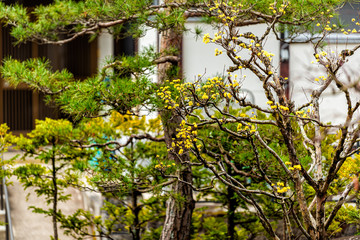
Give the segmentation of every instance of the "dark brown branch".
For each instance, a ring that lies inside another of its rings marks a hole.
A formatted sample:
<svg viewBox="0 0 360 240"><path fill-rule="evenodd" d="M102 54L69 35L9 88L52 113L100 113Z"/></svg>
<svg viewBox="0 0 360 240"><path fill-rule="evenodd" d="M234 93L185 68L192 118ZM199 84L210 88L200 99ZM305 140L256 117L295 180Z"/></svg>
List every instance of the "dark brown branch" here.
<svg viewBox="0 0 360 240"><path fill-rule="evenodd" d="M339 210L346 201L346 197L347 197L351 190L354 186L354 182L351 182L351 183L347 185L344 191L341 195L340 198L330 214L325 223L325 230L329 227L332 221L336 215Z"/></svg>
<svg viewBox="0 0 360 240"><path fill-rule="evenodd" d="M295 213L293 206L291 206L290 210L294 219L297 224L297 225L300 229L303 234L304 234L306 238L310 240L311 238L311 237L307 232L301 223L298 217L298 214Z"/></svg>
<svg viewBox="0 0 360 240"><path fill-rule="evenodd" d="M151 135L147 133L145 134L141 134L137 135L133 134L134 135L129 136L128 140L123 144L120 143L116 141L109 141L105 143L98 143L83 145L81 140L72 140L72 142L77 144L76 146L81 148L104 147L105 147L105 149L109 151L113 151L129 145L134 139L139 140L145 139L157 142L164 142L165 140L165 138L163 137L159 137L159 138L151 136ZM108 147L112 145L113 145L117 146L113 148Z"/></svg>

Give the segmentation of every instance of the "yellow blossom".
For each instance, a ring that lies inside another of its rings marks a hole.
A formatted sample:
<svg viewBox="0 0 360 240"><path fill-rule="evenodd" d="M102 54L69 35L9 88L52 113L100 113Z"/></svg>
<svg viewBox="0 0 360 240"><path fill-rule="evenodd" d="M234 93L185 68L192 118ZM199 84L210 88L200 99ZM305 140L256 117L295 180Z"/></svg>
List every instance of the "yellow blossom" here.
<svg viewBox="0 0 360 240"><path fill-rule="evenodd" d="M280 182L277 182L277 185L280 186L284 186L284 183Z"/></svg>
<svg viewBox="0 0 360 240"><path fill-rule="evenodd" d="M279 106L280 109L285 111L289 111L289 108L284 106Z"/></svg>
<svg viewBox="0 0 360 240"><path fill-rule="evenodd" d="M301 165L294 165L293 167L298 170L301 170Z"/></svg>
<svg viewBox="0 0 360 240"><path fill-rule="evenodd" d="M210 42L210 37L209 33L206 33L203 38L203 42L206 44Z"/></svg>
<svg viewBox="0 0 360 240"><path fill-rule="evenodd" d="M283 187L281 190L280 188L276 191L279 193L283 193L287 192L290 188L291 187Z"/></svg>

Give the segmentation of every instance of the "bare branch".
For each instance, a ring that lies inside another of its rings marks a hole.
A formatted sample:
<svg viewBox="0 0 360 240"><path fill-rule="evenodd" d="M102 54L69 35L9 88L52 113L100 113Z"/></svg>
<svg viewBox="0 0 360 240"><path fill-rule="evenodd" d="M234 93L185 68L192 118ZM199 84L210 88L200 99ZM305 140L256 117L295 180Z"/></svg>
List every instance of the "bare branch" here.
<svg viewBox="0 0 360 240"><path fill-rule="evenodd" d="M330 225L332 221L336 215L339 210L346 201L346 197L347 197L351 190L354 186L354 184L352 181L351 183L347 185L344 191L341 195L337 203L330 214L325 223L325 229L327 229Z"/></svg>
<svg viewBox="0 0 360 240"><path fill-rule="evenodd" d="M98 147L100 148L105 147L106 150L110 151L114 151L120 149L120 148L128 146L134 139L139 140L145 139L157 142L164 142L165 140L165 138L163 137L159 137L159 138L151 136L150 134L146 133L146 134L130 135L126 142L122 144L117 141L108 141L105 143L96 143L84 145L83 146L82 141L78 140L72 140L73 143L76 143L76 146L82 148L87 148ZM112 146L113 145L117 146L112 148L108 146Z"/></svg>

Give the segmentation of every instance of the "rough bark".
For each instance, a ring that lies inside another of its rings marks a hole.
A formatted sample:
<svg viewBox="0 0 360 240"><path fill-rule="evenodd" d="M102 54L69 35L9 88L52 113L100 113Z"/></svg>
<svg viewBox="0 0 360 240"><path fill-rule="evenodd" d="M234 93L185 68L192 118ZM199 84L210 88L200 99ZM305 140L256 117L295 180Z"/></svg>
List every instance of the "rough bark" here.
<svg viewBox="0 0 360 240"><path fill-rule="evenodd" d="M325 223L325 210L326 194L320 193L318 193L316 197L316 240L324 240L328 238L326 238Z"/></svg>
<svg viewBox="0 0 360 240"><path fill-rule="evenodd" d="M234 189L230 186L228 186L227 189L227 197L228 205L227 224L227 239L232 240L236 239L235 238L235 213L237 205L237 202L235 198L235 193ZM231 169L231 166L228 165L228 172L232 177L233 175L233 173Z"/></svg>
<svg viewBox="0 0 360 240"><path fill-rule="evenodd" d="M53 198L54 196L53 203L53 210L52 217L54 236L54 240L58 240L58 236L57 221L57 216L56 218L57 212L57 206L58 194L57 181L56 183L57 178L56 173L57 175L57 171L55 163L55 155L54 152L52 158L51 156L52 168L52 173L53 191ZM54 140L53 139L53 141L52 143L54 148L55 144Z"/></svg>
<svg viewBox="0 0 360 240"><path fill-rule="evenodd" d="M166 216L162 233L161 240L167 240L171 239L184 240L190 239L190 232L192 212L194 207L194 201L192 195L192 189L188 185L178 181L174 185L173 190L175 195L170 198L167 204ZM180 178L184 181L191 181L191 172L184 170L180 174Z"/></svg>
<svg viewBox="0 0 360 240"><path fill-rule="evenodd" d="M132 231L133 236L133 240L140 240L140 224L139 215L141 208L142 207L138 206L138 196L140 195L138 191L134 190L132 192L132 211L134 215L134 222L133 224L135 228L133 233Z"/></svg>
<svg viewBox="0 0 360 240"><path fill-rule="evenodd" d="M180 240L190 239L190 232L192 212L195 205L192 194L192 189L190 185L192 182L192 174L190 166L183 165L177 173L179 180L174 184L172 189L173 193L167 203L166 216L163 229L161 236L161 240L175 239ZM164 110L160 112L164 129L165 142L168 148L171 148L173 140L177 134L176 130L179 126L182 120L180 116L175 113L177 112L170 110ZM160 51L162 53L169 49L177 49L180 55L182 40L181 31L177 31L176 26L175 28L163 32L161 36ZM180 69L180 62L166 62L159 64L158 70L158 80L159 84L163 84L167 80L171 81L178 78L181 78ZM189 160L189 155L185 153L178 157L170 151L168 157L178 165L182 162Z"/></svg>

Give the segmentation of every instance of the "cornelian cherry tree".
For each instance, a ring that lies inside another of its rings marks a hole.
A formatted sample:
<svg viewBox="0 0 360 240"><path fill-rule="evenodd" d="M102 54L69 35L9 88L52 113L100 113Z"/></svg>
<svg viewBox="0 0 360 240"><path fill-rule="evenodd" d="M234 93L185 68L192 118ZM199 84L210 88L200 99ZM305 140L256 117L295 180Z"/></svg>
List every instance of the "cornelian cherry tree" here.
<svg viewBox="0 0 360 240"><path fill-rule="evenodd" d="M242 32L235 24L239 13L238 5L221 3L212 8L222 13L218 18L220 23L217 31L213 36L207 33L203 37L204 44L220 45L221 49L215 48L215 56L225 54L232 61L225 76L206 77L199 75L197 81L184 83L174 80L161 88L158 93L168 109L174 109L183 119L178 131L172 151L179 156L188 153L195 155L197 160L188 164L196 165L200 164L209 169L219 181L232 187L240 198L253 207L264 228L273 239L280 239L271 223L271 219L266 213L263 206L258 203L259 196L264 196L276 202L284 220L285 229L281 239L296 239L295 231L300 229L302 235L309 239L329 239L328 230L344 204L358 188L356 170L349 171L349 166L358 167L358 156L353 155L359 150L355 145L358 141L360 127L356 113L360 105L352 85L341 78L340 69L358 49L360 45L334 53L327 52L321 48L321 41L333 31L330 21L331 15L324 25L316 24L323 29L320 38L314 41L314 62L325 72L325 76L315 79L318 83L305 103L300 105L290 99L286 93L286 78L281 77L273 63L274 55L264 48L264 43L271 31L291 5L291 1L270 5L270 9L274 11L274 17L261 36L250 32ZM320 106L324 92L333 87L341 93L347 105L346 116L339 125L321 121ZM213 127L235 140L248 142L253 156L252 161L246 163L251 170L246 172L241 167L245 163L243 159L237 159L232 146L225 147L221 140L211 135L205 136L198 133ZM268 101L261 105L257 105L248 100L242 91L242 84L245 79L241 74L244 69L250 70L262 84L263 91ZM274 144L275 139L266 136L262 129L270 129L281 136L285 151ZM333 195L340 195L335 203L328 203L327 199ZM246 184L246 179L251 179L255 183L261 179L262 184ZM346 35L357 30L345 30L340 30ZM266 150L270 155L260 154L260 150ZM237 174L229 174L229 168Z"/></svg>

